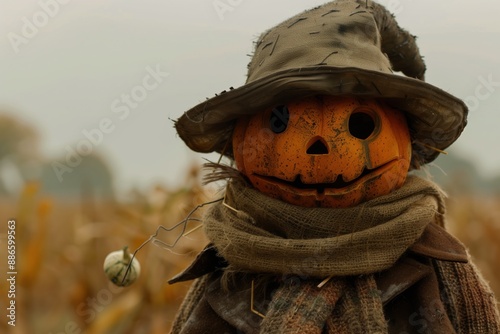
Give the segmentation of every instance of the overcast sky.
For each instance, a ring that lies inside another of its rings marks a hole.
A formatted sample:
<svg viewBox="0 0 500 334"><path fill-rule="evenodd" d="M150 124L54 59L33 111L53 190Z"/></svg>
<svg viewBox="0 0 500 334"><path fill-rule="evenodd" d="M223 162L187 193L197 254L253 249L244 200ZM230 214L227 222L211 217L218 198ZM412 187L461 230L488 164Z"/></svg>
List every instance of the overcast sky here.
<svg viewBox="0 0 500 334"><path fill-rule="evenodd" d="M85 139L84 133L101 126L106 132L95 149L104 153L117 173L117 181L123 187L134 185L148 186L158 182L174 184L183 177L185 167L203 156L189 151L175 133L170 119L176 119L186 110L217 92L243 84L252 43L262 31L297 13L326 2L322 0L172 0L165 1L84 0L0 0L0 102L37 127L42 134L41 149L46 157L58 157L65 153L68 146L74 148ZM418 42L427 64L427 81L467 101L471 107L468 126L460 139L453 145L454 151L476 160L482 172L488 175L500 171L499 143L500 105L500 1L440 0L380 0L394 13L400 25L418 37ZM127 102L122 96L133 94L140 99Z"/></svg>

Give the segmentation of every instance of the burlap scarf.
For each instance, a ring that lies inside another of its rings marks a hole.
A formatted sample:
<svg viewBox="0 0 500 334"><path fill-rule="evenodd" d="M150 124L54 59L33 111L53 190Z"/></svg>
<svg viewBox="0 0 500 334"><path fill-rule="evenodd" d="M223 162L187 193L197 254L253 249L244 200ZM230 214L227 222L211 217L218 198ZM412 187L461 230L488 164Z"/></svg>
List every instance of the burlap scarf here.
<svg viewBox="0 0 500 334"><path fill-rule="evenodd" d="M225 202L215 206L209 211L205 219L205 232L229 264L228 271L269 273L301 276L300 286L285 284L275 293L261 327L261 333L320 333L327 327L329 333L385 333L387 329L379 293L372 273L390 268L396 261L421 235L427 225L432 222L441 222L444 209L442 193L434 184L417 177L409 176L404 186L398 190L355 207L346 209L302 208L272 199L249 187L241 180L233 180L228 184ZM318 279L334 276L322 289L317 288ZM327 320L333 315L335 322Z"/></svg>
<svg viewBox="0 0 500 334"><path fill-rule="evenodd" d="M420 236L427 225L444 214L444 207L442 193L434 184L417 177L409 176L403 187L389 194L364 203L356 207L343 209L311 208L298 207L271 198L247 186L240 180L234 180L228 184L225 203L213 207L205 218L205 232L231 266L240 271L246 271L285 274L304 274L315 277L342 276L373 273L389 268Z"/></svg>

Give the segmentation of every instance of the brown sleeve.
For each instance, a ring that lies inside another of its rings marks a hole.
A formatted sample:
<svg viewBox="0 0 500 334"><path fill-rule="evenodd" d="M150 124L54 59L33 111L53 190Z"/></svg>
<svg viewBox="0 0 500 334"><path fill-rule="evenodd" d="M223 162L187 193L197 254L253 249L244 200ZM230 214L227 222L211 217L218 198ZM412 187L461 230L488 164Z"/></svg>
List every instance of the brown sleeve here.
<svg viewBox="0 0 500 334"><path fill-rule="evenodd" d="M436 274L438 275L441 286L442 299L448 313L449 317L458 333L500 333L500 318L496 300L494 294L471 261L467 263L461 263L442 261L435 261Z"/></svg>
<svg viewBox="0 0 500 334"><path fill-rule="evenodd" d="M179 309L172 325L171 334L177 334L181 333L183 327L186 322L189 318L193 311L196 307L203 296L205 290L207 279L206 275L195 280L188 291Z"/></svg>

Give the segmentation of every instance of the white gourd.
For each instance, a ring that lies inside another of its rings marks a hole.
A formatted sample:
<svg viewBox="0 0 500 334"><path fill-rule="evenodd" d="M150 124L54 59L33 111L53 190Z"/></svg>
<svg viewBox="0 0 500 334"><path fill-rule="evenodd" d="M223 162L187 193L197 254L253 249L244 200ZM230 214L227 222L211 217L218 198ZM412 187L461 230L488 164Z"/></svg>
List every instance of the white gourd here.
<svg viewBox="0 0 500 334"><path fill-rule="evenodd" d="M106 275L110 281L116 285L121 287L125 287L130 285L135 282L138 277L140 273L140 265L137 259L134 256L134 258L127 274L127 269L129 265L130 261L132 257L128 250L128 247L125 247L121 250L112 252L107 255L105 259L103 268Z"/></svg>

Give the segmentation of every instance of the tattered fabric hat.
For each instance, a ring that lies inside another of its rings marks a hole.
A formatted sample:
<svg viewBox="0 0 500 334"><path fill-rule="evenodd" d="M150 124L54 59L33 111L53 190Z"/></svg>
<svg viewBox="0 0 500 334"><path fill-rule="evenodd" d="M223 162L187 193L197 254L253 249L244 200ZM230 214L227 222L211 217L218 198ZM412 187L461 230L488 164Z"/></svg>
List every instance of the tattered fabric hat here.
<svg viewBox="0 0 500 334"><path fill-rule="evenodd" d="M368 0L338 0L313 9L293 17L264 33L256 42L255 51L249 66L246 84L236 89L231 89L201 103L184 113L174 124L179 135L192 150L204 153L216 151L232 156L231 137L235 122L239 118L257 113L275 105L286 103L293 99L316 95L347 95L371 98L381 98L394 107L404 112L407 118L411 133L413 153L412 163L413 167L430 162L459 137L466 123L467 107L461 100L436 87L424 82L425 65L415 42L415 37L399 27L393 16L383 6ZM401 71L404 75L393 73Z"/></svg>

